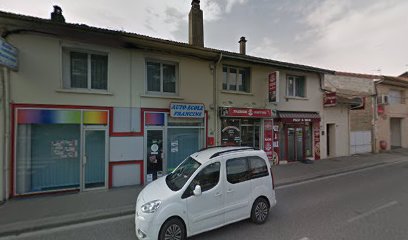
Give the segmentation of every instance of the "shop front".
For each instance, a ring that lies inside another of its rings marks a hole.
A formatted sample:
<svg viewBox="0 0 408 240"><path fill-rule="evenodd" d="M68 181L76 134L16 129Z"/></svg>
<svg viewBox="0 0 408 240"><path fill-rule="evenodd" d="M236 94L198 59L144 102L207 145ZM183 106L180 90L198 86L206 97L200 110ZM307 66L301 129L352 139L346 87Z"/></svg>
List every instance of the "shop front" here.
<svg viewBox="0 0 408 240"><path fill-rule="evenodd" d="M220 107L221 127L221 146L247 146L265 150L271 161L273 157L272 130L272 111L268 109L242 108L224 107Z"/></svg>
<svg viewBox="0 0 408 240"><path fill-rule="evenodd" d="M302 161L308 159L320 159L320 117L318 113L314 112L287 112L279 111L277 120L276 118L274 128L279 130L279 144L275 151L279 153L279 161Z"/></svg>
<svg viewBox="0 0 408 240"><path fill-rule="evenodd" d="M44 193L55 191L80 190L85 190L107 188L108 173L107 175L109 124L109 109L101 108L51 107L36 107L13 105L13 133L12 192L13 196Z"/></svg>
<svg viewBox="0 0 408 240"><path fill-rule="evenodd" d="M205 147L206 133L206 114L204 104L175 103L171 103L169 109L143 109L144 123L145 148L146 184L175 169L187 156Z"/></svg>

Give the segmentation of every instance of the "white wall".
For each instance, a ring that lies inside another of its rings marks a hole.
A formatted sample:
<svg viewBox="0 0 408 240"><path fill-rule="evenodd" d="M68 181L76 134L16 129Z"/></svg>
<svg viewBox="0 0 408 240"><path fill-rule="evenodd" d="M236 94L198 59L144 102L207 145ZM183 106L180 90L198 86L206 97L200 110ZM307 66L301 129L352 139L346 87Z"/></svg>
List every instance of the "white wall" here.
<svg viewBox="0 0 408 240"><path fill-rule="evenodd" d="M349 124L349 113L347 105L338 104L336 107L328 107L324 108L322 121L321 124L323 127L320 131L324 130L325 134L324 136L321 136L321 141L320 145L321 149L321 158L327 158L327 124L334 124L335 128L334 137L335 135L335 149L330 150L336 154L329 157L334 157L345 156L349 155L350 148Z"/></svg>
<svg viewBox="0 0 408 240"><path fill-rule="evenodd" d="M109 158L110 162L122 161L143 160L144 158L143 152L144 146L144 144L143 137L111 137L110 140L110 154Z"/></svg>

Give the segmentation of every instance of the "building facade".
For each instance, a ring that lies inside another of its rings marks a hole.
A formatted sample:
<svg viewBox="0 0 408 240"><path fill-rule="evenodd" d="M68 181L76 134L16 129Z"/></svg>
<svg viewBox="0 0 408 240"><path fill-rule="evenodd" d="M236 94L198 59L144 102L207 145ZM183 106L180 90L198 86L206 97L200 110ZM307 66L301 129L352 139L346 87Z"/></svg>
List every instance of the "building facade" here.
<svg viewBox="0 0 408 240"><path fill-rule="evenodd" d="M182 43L82 25L65 23L60 9L55 9L52 20L42 19L0 12L0 23L3 38L19 49L19 71L5 70L2 80L9 85L1 116L9 122L2 130L7 141L1 145L8 150L4 157L4 175L5 197L14 197L64 191L83 191L138 184L145 184L173 170L186 156L206 146L219 145L232 145L249 146L264 149L276 164L279 160L292 161L308 157L314 159L320 159L320 126L322 96L319 82L322 75L331 71L311 67L248 56L245 52L235 53L201 47L202 41ZM198 2L193 1L192 12L200 14Z"/></svg>
<svg viewBox="0 0 408 240"><path fill-rule="evenodd" d="M327 150L326 154L330 157L345 156L352 154L372 152L373 150L375 135L374 136L375 102L375 91L374 80L379 78L379 76L340 72L333 74L326 74L324 81L325 96L326 101L323 102L324 108L324 112Z"/></svg>
<svg viewBox="0 0 408 240"><path fill-rule="evenodd" d="M377 95L377 115L375 124L376 138L375 145L376 143L376 152L395 148L408 148L408 105L407 101L408 95L408 78L402 77L396 77L382 76L376 85Z"/></svg>

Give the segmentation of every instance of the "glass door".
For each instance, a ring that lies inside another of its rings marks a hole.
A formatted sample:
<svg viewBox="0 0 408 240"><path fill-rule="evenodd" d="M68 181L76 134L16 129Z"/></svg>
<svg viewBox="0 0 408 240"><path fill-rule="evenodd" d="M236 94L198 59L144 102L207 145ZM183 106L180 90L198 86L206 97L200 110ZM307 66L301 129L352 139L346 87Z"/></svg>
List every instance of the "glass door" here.
<svg viewBox="0 0 408 240"><path fill-rule="evenodd" d="M147 163L147 183L148 183L164 175L163 168L164 170L164 160L163 162L164 156L163 133L163 129L146 129L146 150L147 157L146 155Z"/></svg>
<svg viewBox="0 0 408 240"><path fill-rule="evenodd" d="M297 128L296 129L296 160L299 161L304 160L304 156L303 151L304 147L303 146L303 128L299 127Z"/></svg>
<svg viewBox="0 0 408 240"><path fill-rule="evenodd" d="M303 127L299 127L293 126L287 128L288 130L287 136L288 142L288 151L287 155L288 157L288 161L297 161L304 160L304 146Z"/></svg>
<svg viewBox="0 0 408 240"><path fill-rule="evenodd" d="M83 189L88 190L86 189L104 188L106 187L107 171L107 132L105 127L100 128L96 127L85 127L84 132L84 154L82 159L83 171Z"/></svg>

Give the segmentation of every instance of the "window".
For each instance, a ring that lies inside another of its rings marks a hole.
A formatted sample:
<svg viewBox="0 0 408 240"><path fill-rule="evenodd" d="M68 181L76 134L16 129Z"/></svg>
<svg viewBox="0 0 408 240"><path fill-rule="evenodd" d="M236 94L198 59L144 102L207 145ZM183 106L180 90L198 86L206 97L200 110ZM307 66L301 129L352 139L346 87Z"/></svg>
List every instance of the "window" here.
<svg viewBox="0 0 408 240"><path fill-rule="evenodd" d="M247 68L243 68L227 66L223 66L223 90L242 92L250 92L250 78L249 69Z"/></svg>
<svg viewBox="0 0 408 240"><path fill-rule="evenodd" d="M226 165L227 167L227 178L228 182L234 184L238 183L243 182L249 179L248 163L246 158L235 158L237 159L232 159L228 160Z"/></svg>
<svg viewBox="0 0 408 240"><path fill-rule="evenodd" d="M108 66L108 55L85 52L63 49L63 87L66 88L87 89L98 90L107 90Z"/></svg>
<svg viewBox="0 0 408 240"><path fill-rule="evenodd" d="M304 97L306 96L305 83L305 77L301 76L288 76L287 79L287 96L294 97Z"/></svg>
<svg viewBox="0 0 408 240"><path fill-rule="evenodd" d="M200 185L202 193L203 192L205 192L213 188L218 184L220 176L220 164L218 161L207 166L200 171L195 177L192 181L184 194L183 194L182 198L186 198L193 195L193 189L194 191L196 185Z"/></svg>
<svg viewBox="0 0 408 240"><path fill-rule="evenodd" d="M255 156L251 157L249 157L251 177L251 179L258 178L266 176L270 175L269 174L265 160L259 157Z"/></svg>
<svg viewBox="0 0 408 240"><path fill-rule="evenodd" d="M401 104L405 102L402 100L404 100L402 96L403 96L402 91L398 90L390 90L388 96L389 105L390 104Z"/></svg>
<svg viewBox="0 0 408 240"><path fill-rule="evenodd" d="M150 61L146 61L147 85L147 92L153 93L172 94L177 94L177 65L174 63L169 63Z"/></svg>

